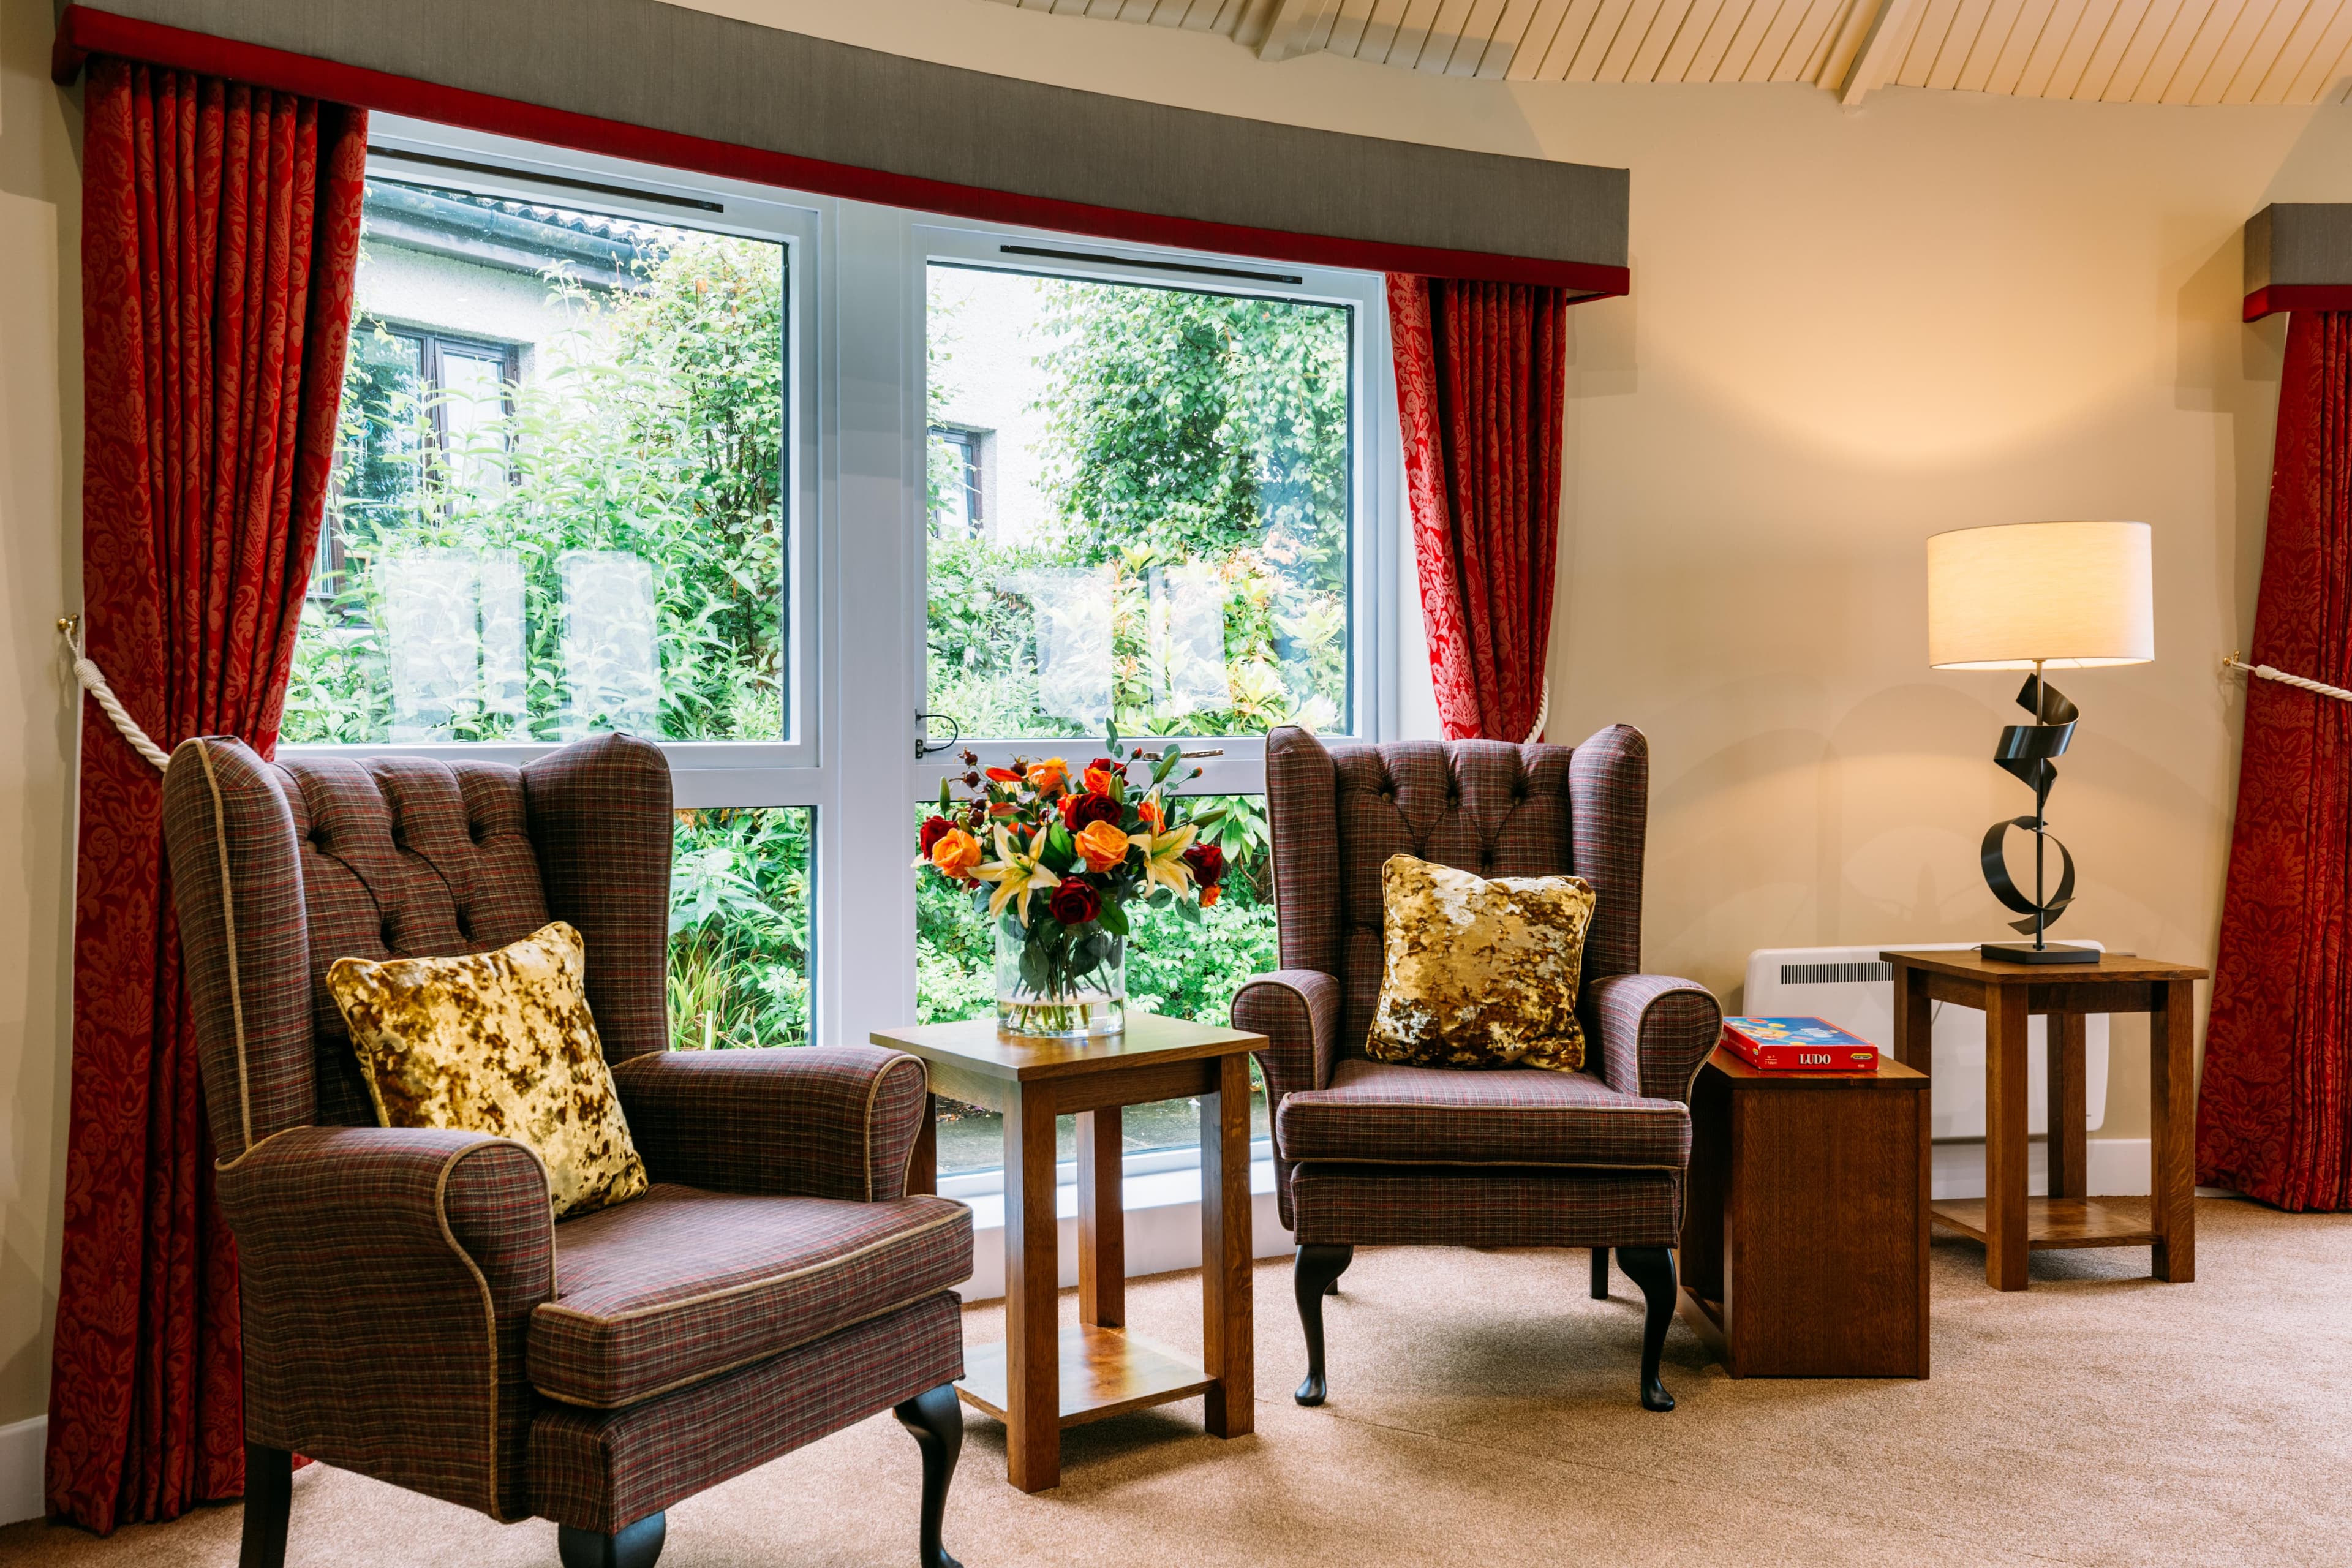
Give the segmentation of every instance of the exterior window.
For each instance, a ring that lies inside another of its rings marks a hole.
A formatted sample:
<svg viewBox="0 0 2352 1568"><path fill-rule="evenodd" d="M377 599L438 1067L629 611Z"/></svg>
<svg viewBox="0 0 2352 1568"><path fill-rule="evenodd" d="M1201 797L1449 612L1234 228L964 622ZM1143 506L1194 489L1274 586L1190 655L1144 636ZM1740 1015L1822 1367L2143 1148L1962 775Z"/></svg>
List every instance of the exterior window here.
<svg viewBox="0 0 2352 1568"><path fill-rule="evenodd" d="M282 734L289 742L552 742L613 728L676 740L774 741L785 732L783 317L786 248L782 244L372 178L368 189L335 499L322 542L320 589L301 629Z"/></svg>
<svg viewBox="0 0 2352 1568"><path fill-rule="evenodd" d="M987 431L934 426L929 435L929 501L933 537L943 539L974 539L983 535L986 522L982 451Z"/></svg>

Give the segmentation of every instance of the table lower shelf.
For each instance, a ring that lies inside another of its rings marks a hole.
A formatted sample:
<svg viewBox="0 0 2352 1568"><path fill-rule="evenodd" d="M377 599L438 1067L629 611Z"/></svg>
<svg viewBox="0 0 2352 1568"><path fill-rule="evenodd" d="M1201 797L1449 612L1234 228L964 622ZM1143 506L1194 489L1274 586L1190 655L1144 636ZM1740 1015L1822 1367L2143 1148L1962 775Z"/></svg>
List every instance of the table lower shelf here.
<svg viewBox="0 0 2352 1568"><path fill-rule="evenodd" d="M1200 1367L1121 1329L1081 1325L1062 1330L1059 1339L1059 1426L1066 1428L1201 1394L1217 1383ZM958 1384L959 1394L968 1403L1000 1420L1007 1420L1007 1346L1003 1341L966 1348L966 1374Z"/></svg>
<svg viewBox="0 0 2352 1568"><path fill-rule="evenodd" d="M2025 1199L2027 1244L2032 1250L2153 1245L2158 1238L2146 1216L2108 1208L2095 1200L2032 1197ZM1981 1200L1947 1200L1930 1204L1932 1221L1959 1232L1980 1243L1987 1243L1986 1204Z"/></svg>

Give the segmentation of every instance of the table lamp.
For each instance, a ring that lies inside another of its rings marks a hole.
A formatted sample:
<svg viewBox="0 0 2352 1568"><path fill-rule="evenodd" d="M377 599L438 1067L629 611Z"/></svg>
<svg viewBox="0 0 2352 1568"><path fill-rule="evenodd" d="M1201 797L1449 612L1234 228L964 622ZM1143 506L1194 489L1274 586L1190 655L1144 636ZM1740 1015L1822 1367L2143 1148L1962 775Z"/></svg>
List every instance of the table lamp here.
<svg viewBox="0 0 2352 1568"><path fill-rule="evenodd" d="M2053 761L2070 743L2079 710L2042 678L2045 666L2095 667L2146 662L2153 658L2151 531L2145 522L2076 521L1995 525L1939 533L1927 541L1928 637L1931 667L1950 669L2032 670L2015 700L2035 721L2003 728L1994 761L2034 792L2034 814L1995 822L1979 846L1982 872L1996 899L2021 918L2009 923L2032 943L1984 944L1988 960L2032 963L2095 962L2097 949L2047 944L2044 934L2073 901L2075 873L2070 852L2047 833L2046 803L2057 773ZM2034 893L2028 900L2009 875L2003 847L2011 826L2031 831L2035 842ZM2053 847L2062 858L2055 892L2045 892L2045 851Z"/></svg>

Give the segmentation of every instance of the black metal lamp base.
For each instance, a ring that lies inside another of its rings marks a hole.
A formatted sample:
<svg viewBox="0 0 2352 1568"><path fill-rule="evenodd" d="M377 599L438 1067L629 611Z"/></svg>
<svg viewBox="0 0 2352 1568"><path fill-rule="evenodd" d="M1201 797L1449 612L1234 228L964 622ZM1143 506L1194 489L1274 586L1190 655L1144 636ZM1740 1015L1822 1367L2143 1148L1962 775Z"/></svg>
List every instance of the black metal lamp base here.
<svg viewBox="0 0 2352 1568"><path fill-rule="evenodd" d="M2029 964L2095 963L2101 955L2101 950L2084 946L2055 944L2039 947L2027 943L2000 944L1982 944L1980 951L1985 959L1999 962Z"/></svg>

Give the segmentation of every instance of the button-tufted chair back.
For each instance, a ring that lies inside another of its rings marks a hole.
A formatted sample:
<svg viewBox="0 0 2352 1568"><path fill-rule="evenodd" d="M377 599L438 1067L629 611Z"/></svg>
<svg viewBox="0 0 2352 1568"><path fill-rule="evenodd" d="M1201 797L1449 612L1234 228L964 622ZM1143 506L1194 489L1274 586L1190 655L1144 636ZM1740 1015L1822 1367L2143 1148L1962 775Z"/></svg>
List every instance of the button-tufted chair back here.
<svg viewBox="0 0 2352 1568"><path fill-rule="evenodd" d="M1267 786L1283 967L1319 970L1341 981L1341 1050L1359 1056L1375 1008L1383 968L1381 868L1392 855L1406 854L1488 877L1574 874L1591 883L1598 900L1583 960L1585 980L1638 972L1647 772L1646 742L1639 731L1621 724L1602 730L1579 746L1475 742L1324 745L1303 729L1278 728L1267 741Z"/></svg>
<svg viewBox="0 0 2352 1568"><path fill-rule="evenodd" d="M269 764L232 737L186 742L174 754L165 780L165 825L215 1147L227 1158L288 1126L373 1122L349 1037L323 977L335 959L446 956L496 949L560 918L581 930L587 948L586 994L609 1060L666 1048L666 945L671 837L669 774L660 749L637 738L608 733L573 743L522 767L394 756Z"/></svg>

